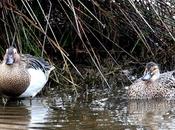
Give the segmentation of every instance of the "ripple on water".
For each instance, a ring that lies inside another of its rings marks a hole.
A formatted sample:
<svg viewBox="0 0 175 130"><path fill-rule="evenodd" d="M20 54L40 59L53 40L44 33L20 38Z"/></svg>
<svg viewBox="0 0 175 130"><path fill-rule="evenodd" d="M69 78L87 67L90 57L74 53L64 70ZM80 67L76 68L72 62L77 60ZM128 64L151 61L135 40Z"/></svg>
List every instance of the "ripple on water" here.
<svg viewBox="0 0 175 130"><path fill-rule="evenodd" d="M55 106L53 107L50 103L48 106L47 100L34 99L31 106L29 100L22 100L21 104L13 103L9 102L6 107L0 106L0 130L8 129L14 130L12 129L27 130L44 130L42 129L51 130L57 130L55 129L64 130L117 130L147 129L163 130L167 129L174 130L175 128L175 101L155 100L131 100L129 101L125 100L121 100L113 98L108 98L103 98L97 99L90 102L86 102L78 101L73 104L67 105L62 102L62 106L58 103L60 107Z"/></svg>

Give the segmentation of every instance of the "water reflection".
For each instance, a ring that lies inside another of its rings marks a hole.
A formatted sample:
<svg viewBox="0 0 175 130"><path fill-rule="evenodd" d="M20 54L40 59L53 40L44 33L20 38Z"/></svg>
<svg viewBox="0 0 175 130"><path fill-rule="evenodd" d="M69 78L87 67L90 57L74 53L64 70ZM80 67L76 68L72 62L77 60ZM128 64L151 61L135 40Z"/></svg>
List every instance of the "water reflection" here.
<svg viewBox="0 0 175 130"><path fill-rule="evenodd" d="M4 107L2 104L0 107L0 129L30 129L35 128L35 124L41 124L44 122L46 122L45 118L48 110L48 108L43 106L41 102L41 100L34 100L32 101L32 105L30 105L30 101L29 100L25 100L21 102L20 103L15 101L8 102L6 106ZM39 128L39 125L37 125L37 128Z"/></svg>
<svg viewBox="0 0 175 130"><path fill-rule="evenodd" d="M28 110L22 107L17 108L11 107L9 107L5 108L1 107L0 110L0 129L8 129L6 128L10 129L8 128L18 129L16 128L20 129L24 129L28 128L26 127L30 120L29 121L30 117L30 113L29 115Z"/></svg>
<svg viewBox="0 0 175 130"><path fill-rule="evenodd" d="M12 129L41 130L45 129L49 130L53 130L57 129L62 130L120 130L132 130L136 129L140 130L144 129L153 130L175 129L175 110L174 112L175 105L175 101L151 100L141 100L133 101L121 100L113 98L109 98L105 98L97 99L92 102L84 102L80 100L74 103L67 104L58 98L57 103L48 103L48 99L37 99L33 100L31 106L29 100L23 100L20 104L16 102L9 102L6 107L0 106L0 129ZM56 104L60 104L58 106Z"/></svg>
<svg viewBox="0 0 175 130"><path fill-rule="evenodd" d="M140 126L154 130L163 129L175 129L175 109L175 101L157 100L145 100L147 101L141 100L137 100L139 101L130 101L128 105L128 115L127 119L129 124L131 125L135 125Z"/></svg>

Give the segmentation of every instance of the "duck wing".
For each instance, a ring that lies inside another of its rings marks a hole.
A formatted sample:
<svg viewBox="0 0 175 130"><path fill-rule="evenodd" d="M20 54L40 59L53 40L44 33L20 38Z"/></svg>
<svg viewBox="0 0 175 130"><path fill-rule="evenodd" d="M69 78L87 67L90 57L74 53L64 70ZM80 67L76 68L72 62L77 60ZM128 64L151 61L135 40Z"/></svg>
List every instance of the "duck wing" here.
<svg viewBox="0 0 175 130"><path fill-rule="evenodd" d="M49 62L40 57L36 57L29 54L22 54L21 57L21 62L22 60L25 64L26 62L26 68L28 68L41 69L45 74L45 72L50 70L52 67L49 63Z"/></svg>
<svg viewBox="0 0 175 130"><path fill-rule="evenodd" d="M165 87L171 88L175 88L175 71L168 71L170 72L161 73L159 79L158 78L158 83Z"/></svg>

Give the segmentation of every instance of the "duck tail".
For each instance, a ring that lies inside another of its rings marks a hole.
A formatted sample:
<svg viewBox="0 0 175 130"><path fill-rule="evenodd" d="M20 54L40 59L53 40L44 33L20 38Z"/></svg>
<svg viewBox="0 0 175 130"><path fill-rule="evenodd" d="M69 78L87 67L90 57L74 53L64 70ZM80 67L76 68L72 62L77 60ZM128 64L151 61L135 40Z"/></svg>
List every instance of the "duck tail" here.
<svg viewBox="0 0 175 130"><path fill-rule="evenodd" d="M49 70L49 73L56 68L52 65Z"/></svg>
<svg viewBox="0 0 175 130"><path fill-rule="evenodd" d="M52 64L49 69L46 71L45 70L45 74L47 79L47 81L52 70L56 69L55 68Z"/></svg>

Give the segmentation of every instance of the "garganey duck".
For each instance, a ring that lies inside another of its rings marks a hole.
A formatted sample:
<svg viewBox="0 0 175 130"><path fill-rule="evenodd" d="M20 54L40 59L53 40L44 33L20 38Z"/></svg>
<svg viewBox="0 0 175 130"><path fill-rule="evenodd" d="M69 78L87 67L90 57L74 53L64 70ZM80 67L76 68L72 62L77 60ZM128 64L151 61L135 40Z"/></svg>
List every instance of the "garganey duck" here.
<svg viewBox="0 0 175 130"><path fill-rule="evenodd" d="M9 47L6 51L2 62L0 65L0 93L8 97L22 98L25 97L32 97L36 96L37 93L40 92L48 80L50 72L55 68L46 61L42 58L35 57L31 55L27 54L20 54L18 53L16 48L12 47Z"/></svg>
<svg viewBox="0 0 175 130"><path fill-rule="evenodd" d="M159 68L157 64L153 62L149 62L148 64L147 62L145 69L143 77L142 77L137 80L132 84L129 86L128 91L128 98L131 99L147 99L164 98L172 100L175 96L175 71L170 71L163 73L160 74L160 72Z"/></svg>

